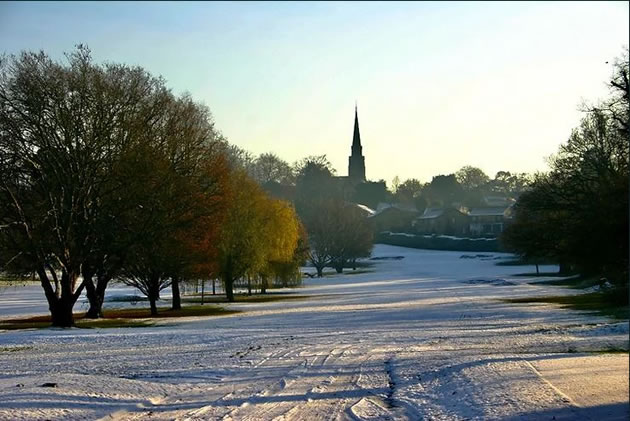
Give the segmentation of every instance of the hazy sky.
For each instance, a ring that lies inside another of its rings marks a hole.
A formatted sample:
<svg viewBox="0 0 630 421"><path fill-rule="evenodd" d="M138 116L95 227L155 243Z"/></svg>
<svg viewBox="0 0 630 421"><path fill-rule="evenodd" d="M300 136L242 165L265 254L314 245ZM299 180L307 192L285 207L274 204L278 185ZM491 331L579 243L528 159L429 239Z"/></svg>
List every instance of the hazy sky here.
<svg viewBox="0 0 630 421"><path fill-rule="evenodd" d="M415 178L428 182L433 175L451 173L465 165L479 166L492 177L497 171L528 172L546 169L545 158L557 150L580 120L579 103L606 96L605 83L611 73L610 64L628 42L628 2L509 2L439 2L369 3L347 2L236 2L232 3L204 2L178 3L164 2L0 2L0 51L7 53L42 49L57 58L80 42L89 45L96 59L137 64L164 77L175 92L187 91L210 107L218 127L231 142L254 153L273 152L290 162L308 155L326 154L340 175L346 175L352 137L354 106L356 99L368 179Z"/></svg>

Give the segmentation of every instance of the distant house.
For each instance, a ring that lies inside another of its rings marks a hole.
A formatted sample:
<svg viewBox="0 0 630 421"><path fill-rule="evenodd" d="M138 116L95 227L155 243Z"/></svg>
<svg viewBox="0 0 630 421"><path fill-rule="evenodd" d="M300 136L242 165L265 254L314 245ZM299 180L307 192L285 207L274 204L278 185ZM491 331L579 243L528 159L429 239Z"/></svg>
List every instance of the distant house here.
<svg viewBox="0 0 630 421"><path fill-rule="evenodd" d="M419 213L415 207L402 205L403 204L386 204L380 203L374 214L368 217L372 221L374 228L377 232L389 231L394 232L410 232L412 225L412 221L417 217Z"/></svg>
<svg viewBox="0 0 630 421"><path fill-rule="evenodd" d="M416 233L423 234L433 234L444 235L463 236L468 234L469 230L469 219L467 215L459 210L454 208L427 208L422 215L414 219L413 224L413 228Z"/></svg>
<svg viewBox="0 0 630 421"><path fill-rule="evenodd" d="M467 212L470 219L470 234L474 236L496 236L500 235L511 218L511 207L501 206L497 207L488 207L472 208Z"/></svg>
<svg viewBox="0 0 630 421"><path fill-rule="evenodd" d="M506 208L514 204L517 201L513 198L499 195L487 195L483 197L483 202L486 207L502 207Z"/></svg>

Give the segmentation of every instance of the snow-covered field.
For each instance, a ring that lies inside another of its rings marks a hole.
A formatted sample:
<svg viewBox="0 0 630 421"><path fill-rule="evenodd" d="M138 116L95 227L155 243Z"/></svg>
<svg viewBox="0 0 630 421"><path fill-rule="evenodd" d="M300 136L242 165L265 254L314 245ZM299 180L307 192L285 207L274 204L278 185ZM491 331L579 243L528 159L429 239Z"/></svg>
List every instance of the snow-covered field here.
<svg viewBox="0 0 630 421"><path fill-rule="evenodd" d="M527 284L531 279L513 276L534 268L494 265L507 255L480 252L486 257L463 258L477 253L431 251L376 245L373 257L405 256L400 260L380 259L365 273L306 280L299 293L313 296L309 300L228 305L244 312L225 317L164 320L154 327L118 329L52 329L0 332L0 419L97 419L348 420L424 419L429 420L499 419L520 420L628 420L628 353L598 353L611 348L628 349L628 324L548 305L519 305L502 303L497 298L578 293L564 288ZM0 318L21 311L35 313L47 310L42 293L35 286L0 292ZM58 387L41 387L50 381Z"/></svg>

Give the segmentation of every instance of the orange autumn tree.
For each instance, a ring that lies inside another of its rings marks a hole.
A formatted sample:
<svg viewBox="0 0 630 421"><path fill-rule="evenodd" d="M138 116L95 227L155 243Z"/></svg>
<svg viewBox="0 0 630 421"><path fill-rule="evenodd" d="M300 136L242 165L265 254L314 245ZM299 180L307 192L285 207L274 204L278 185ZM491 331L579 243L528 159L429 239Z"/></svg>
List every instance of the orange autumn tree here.
<svg viewBox="0 0 630 421"><path fill-rule="evenodd" d="M218 227L221 223L229 177L223 153L225 149L224 142L213 126L209 110L204 106L195 102L188 96L173 98L166 104L165 117L156 124L154 133L145 146L145 161L149 168L138 191L138 205L135 217L140 223L132 225L142 234L134 243L126 257L121 273L121 280L126 284L137 288L149 298L152 316L157 314L156 302L160 297L160 290L172 286L175 307L180 307L179 282L193 275L198 264L213 260L210 244L217 238Z"/></svg>
<svg viewBox="0 0 630 421"><path fill-rule="evenodd" d="M229 169L223 154L218 154L209 159L204 164L204 169L199 181L201 186L206 188L197 192L195 199L204 212L196 217L192 225L176 234L179 247L175 251L182 265L180 272L174 273L171 281L172 297L172 306L174 310L181 308L180 283L184 281L210 278L215 276L218 272L218 244L220 236L220 228L225 219L228 203L230 199L229 182Z"/></svg>

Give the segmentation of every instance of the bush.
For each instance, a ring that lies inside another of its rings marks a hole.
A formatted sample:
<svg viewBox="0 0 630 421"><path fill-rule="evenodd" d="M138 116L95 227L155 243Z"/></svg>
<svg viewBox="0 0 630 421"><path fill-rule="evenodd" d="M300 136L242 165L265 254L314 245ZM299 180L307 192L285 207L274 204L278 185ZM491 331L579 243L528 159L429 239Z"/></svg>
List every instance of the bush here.
<svg viewBox="0 0 630 421"><path fill-rule="evenodd" d="M459 251L495 252L501 251L497 238L461 238L449 236L431 235L417 235L402 233L381 232L376 237L375 243L379 243L412 248L436 250Z"/></svg>

